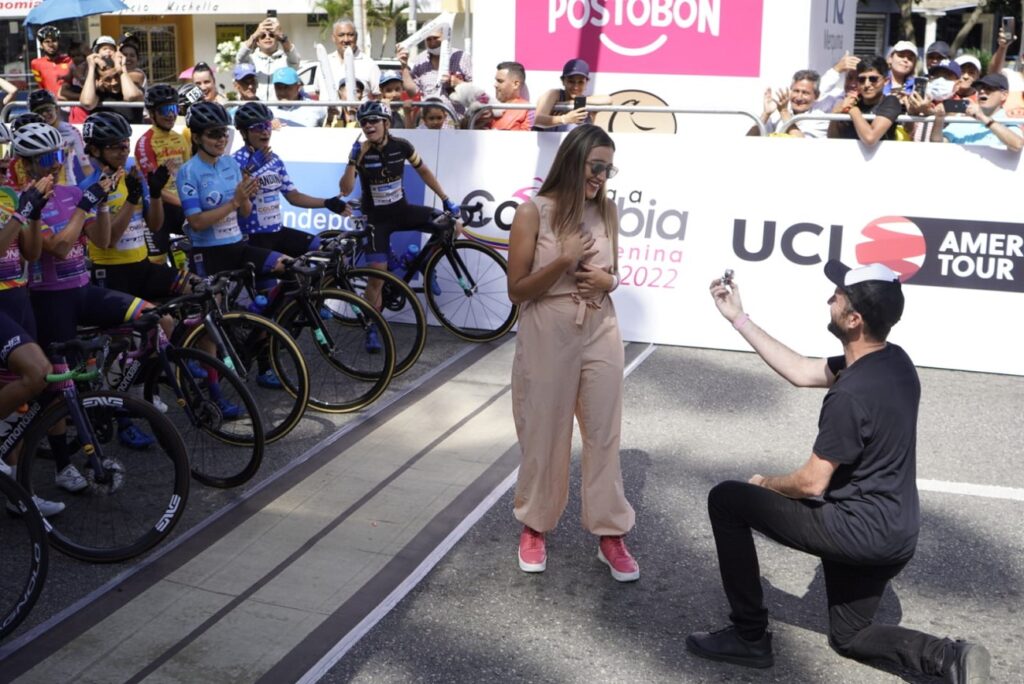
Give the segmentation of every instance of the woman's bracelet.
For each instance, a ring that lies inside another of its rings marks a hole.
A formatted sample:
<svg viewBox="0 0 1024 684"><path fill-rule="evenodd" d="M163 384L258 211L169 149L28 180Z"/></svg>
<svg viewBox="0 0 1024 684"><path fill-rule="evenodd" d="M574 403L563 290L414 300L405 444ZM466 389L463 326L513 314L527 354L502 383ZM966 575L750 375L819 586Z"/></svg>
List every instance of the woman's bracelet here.
<svg viewBox="0 0 1024 684"><path fill-rule="evenodd" d="M743 313L732 322L734 329L740 331L750 320L749 314Z"/></svg>
<svg viewBox="0 0 1024 684"><path fill-rule="evenodd" d="M620 279L618 275L613 273L613 282L612 286L608 292L614 292L618 287L620 283Z"/></svg>

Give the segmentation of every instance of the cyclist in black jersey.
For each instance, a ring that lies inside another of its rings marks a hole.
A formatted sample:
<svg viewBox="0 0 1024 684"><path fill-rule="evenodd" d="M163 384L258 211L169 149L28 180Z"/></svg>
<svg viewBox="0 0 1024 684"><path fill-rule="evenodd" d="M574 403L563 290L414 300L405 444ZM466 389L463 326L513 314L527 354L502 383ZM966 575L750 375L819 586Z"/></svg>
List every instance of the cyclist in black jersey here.
<svg viewBox="0 0 1024 684"><path fill-rule="evenodd" d="M403 174L406 161L414 168L429 189L442 199L444 209L458 219L460 207L450 200L431 170L425 165L413 146L408 140L390 135L391 109L387 102L368 101L360 105L356 115L366 141L357 140L353 145L345 171L340 181L341 195L348 195L354 190L357 173L361 184L361 207L373 227L371 253L366 256L370 267L386 270L392 232L414 230L433 233L439 229L432 221L439 213L430 207L409 204L403 186ZM370 278L363 296L379 310L381 306L382 280ZM367 350L372 350L374 330L367 333Z"/></svg>

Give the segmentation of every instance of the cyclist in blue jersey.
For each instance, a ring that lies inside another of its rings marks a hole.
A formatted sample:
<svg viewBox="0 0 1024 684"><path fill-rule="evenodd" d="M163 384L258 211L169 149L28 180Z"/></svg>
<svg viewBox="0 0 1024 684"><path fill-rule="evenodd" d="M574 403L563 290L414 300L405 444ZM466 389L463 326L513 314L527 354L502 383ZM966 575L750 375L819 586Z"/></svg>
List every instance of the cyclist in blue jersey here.
<svg viewBox="0 0 1024 684"><path fill-rule="evenodd" d="M429 189L442 199L444 209L458 219L461 208L449 199L433 173L424 163L410 141L390 135L391 108L385 101L367 101L360 105L356 115L366 141L357 140L353 145L345 171L340 181L341 195L348 196L354 189L357 174L361 184L361 207L373 227L371 253L366 256L370 267L387 271L387 257L390 252L390 233L411 230L434 233L441 229L433 221L440 213L429 207L410 204L405 195L403 183L404 167L407 162L414 168ZM369 278L364 296L377 309L381 308L382 279ZM367 334L366 347L369 352L376 344L372 328Z"/></svg>
<svg viewBox="0 0 1024 684"><path fill-rule="evenodd" d="M194 272L201 276L211 275L221 271L240 268L246 263L254 264L259 274L282 274L287 257L283 253L251 245L244 241L238 219L246 219L253 211L253 198L258 190L258 180L244 171L235 159L226 153L231 119L222 105L204 101L190 106L187 120L196 154L178 170L177 184L187 222L185 228L192 244L191 258Z"/></svg>
<svg viewBox="0 0 1024 684"><path fill-rule="evenodd" d="M246 144L233 155L241 168L258 182L258 189L253 201L253 212L239 222L251 245L273 250L295 257L317 248L320 239L312 234L282 226L281 195L293 206L305 208L326 208L338 214L348 214L347 204L338 197L316 198L300 192L293 183L282 160L270 148L273 114L267 106L257 101L248 101L234 112L234 124Z"/></svg>

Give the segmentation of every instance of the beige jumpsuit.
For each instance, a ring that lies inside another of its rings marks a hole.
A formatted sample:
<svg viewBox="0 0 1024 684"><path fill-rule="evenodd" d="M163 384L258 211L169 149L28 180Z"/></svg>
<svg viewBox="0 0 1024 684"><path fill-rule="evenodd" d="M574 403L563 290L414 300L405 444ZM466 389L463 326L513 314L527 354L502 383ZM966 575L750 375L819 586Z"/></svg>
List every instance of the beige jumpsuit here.
<svg viewBox="0 0 1024 684"><path fill-rule="evenodd" d="M546 532L555 527L567 503L574 413L579 423L582 440L582 525L595 535L623 535L632 528L636 514L624 495L619 456L624 351L612 300L605 294L589 302L579 299L575 278L566 272L542 297L522 304L512 374L513 414L522 454L513 510L517 520L537 531ZM550 224L554 204L548 198L537 197L532 200L540 213L540 225L532 267L533 272L556 259L562 251ZM589 262L607 270L613 263L612 247L598 214L588 206L583 226L594 235L596 253Z"/></svg>

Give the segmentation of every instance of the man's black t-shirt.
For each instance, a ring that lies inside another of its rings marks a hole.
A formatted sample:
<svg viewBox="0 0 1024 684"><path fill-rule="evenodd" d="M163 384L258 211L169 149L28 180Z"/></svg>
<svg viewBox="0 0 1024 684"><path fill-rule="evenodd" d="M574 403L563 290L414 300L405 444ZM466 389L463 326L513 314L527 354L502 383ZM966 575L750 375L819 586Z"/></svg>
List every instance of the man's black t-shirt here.
<svg viewBox="0 0 1024 684"><path fill-rule="evenodd" d="M896 119L903 113L903 108L898 97L891 95L885 95L873 106L867 105L862 101L858 101L858 106L863 114L873 114L887 118L895 123L887 130L882 139L887 140L895 140L897 124ZM843 122L838 138L843 139L859 139L852 122Z"/></svg>
<svg viewBox="0 0 1024 684"><path fill-rule="evenodd" d="M919 502L916 484L916 429L921 385L914 365L902 348L890 343L882 350L868 354L838 374L838 378L824 399L819 418L819 430L813 449L817 456L839 464L824 495L826 526L836 542L851 558L869 563L905 562L913 556L920 524ZM843 357L829 358L829 365L834 371L843 367Z"/></svg>

